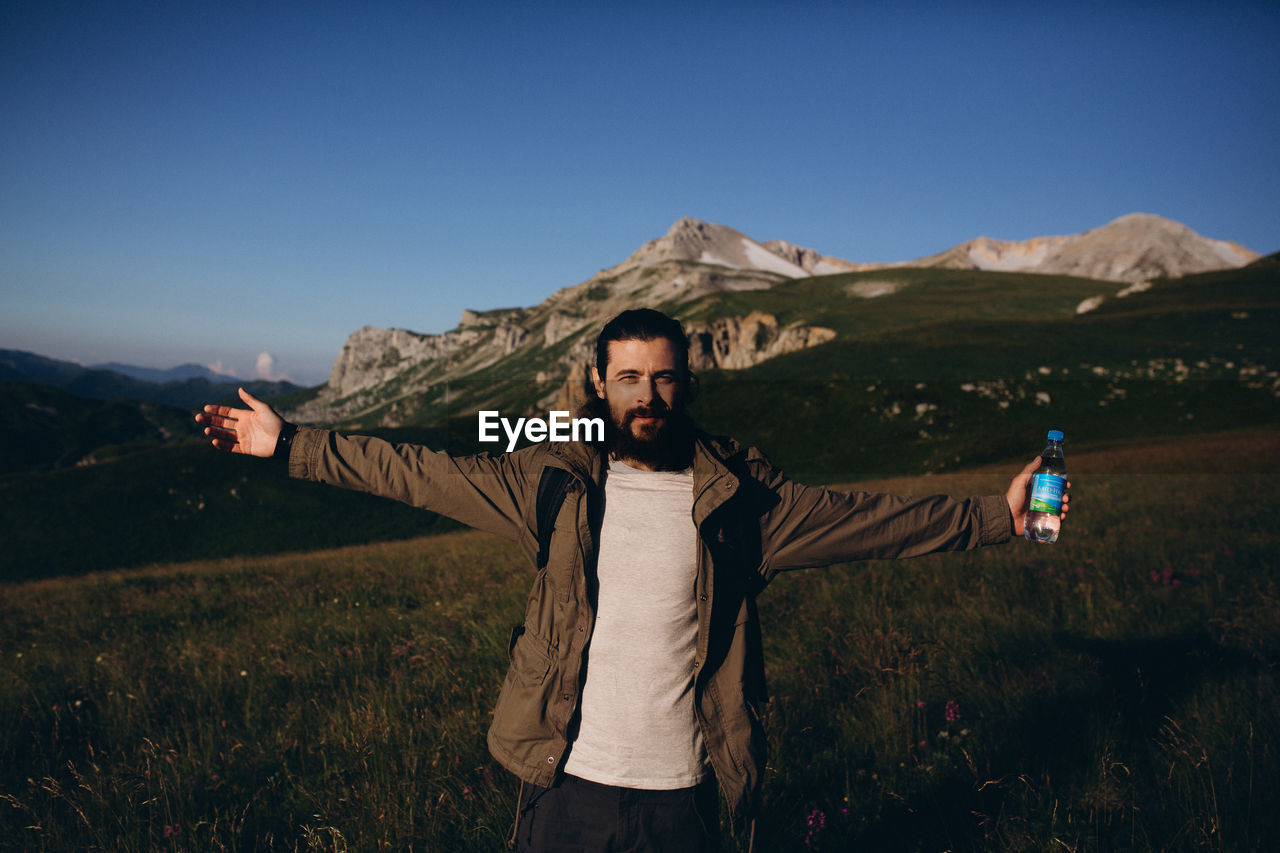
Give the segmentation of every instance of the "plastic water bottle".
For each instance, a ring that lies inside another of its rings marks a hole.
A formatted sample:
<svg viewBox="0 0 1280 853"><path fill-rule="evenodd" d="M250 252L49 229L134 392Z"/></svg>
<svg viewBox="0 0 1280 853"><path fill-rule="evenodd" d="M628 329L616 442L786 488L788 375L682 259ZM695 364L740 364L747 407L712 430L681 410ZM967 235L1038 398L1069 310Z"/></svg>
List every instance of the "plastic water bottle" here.
<svg viewBox="0 0 1280 853"><path fill-rule="evenodd" d="M1041 455L1041 464L1032 477L1030 508L1025 519L1025 537L1032 542L1051 544L1057 541L1060 530L1062 501L1066 483L1067 471L1062 445L1064 434L1061 430L1049 430L1047 437L1048 443Z"/></svg>

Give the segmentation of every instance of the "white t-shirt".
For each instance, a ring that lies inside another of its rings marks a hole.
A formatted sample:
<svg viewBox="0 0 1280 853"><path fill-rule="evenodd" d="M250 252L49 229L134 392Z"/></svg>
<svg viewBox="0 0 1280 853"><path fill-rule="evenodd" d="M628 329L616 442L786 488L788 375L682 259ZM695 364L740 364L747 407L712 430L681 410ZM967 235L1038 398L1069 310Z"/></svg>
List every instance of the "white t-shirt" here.
<svg viewBox="0 0 1280 853"><path fill-rule="evenodd" d="M582 697L580 729L565 766L565 772L595 782L629 788L670 789L694 786L708 776L708 759L694 711L693 692L697 631L695 583L696 529L691 515L693 472L649 472L611 461L605 480L605 505L597 565L599 588L596 624L590 644Z"/></svg>

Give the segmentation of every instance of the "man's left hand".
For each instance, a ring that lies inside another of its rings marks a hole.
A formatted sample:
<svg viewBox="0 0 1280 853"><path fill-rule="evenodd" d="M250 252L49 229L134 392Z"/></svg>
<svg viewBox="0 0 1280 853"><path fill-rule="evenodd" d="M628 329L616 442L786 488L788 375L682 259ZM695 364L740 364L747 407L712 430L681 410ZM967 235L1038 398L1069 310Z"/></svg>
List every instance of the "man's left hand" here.
<svg viewBox="0 0 1280 853"><path fill-rule="evenodd" d="M1020 537L1025 534L1025 519L1030 507L1030 502L1032 475L1042 464L1041 457L1037 456L1019 474L1014 477L1006 493L1006 498L1012 515L1013 535ZM1069 489L1071 484L1069 480L1063 493L1061 513L1064 517L1069 509Z"/></svg>

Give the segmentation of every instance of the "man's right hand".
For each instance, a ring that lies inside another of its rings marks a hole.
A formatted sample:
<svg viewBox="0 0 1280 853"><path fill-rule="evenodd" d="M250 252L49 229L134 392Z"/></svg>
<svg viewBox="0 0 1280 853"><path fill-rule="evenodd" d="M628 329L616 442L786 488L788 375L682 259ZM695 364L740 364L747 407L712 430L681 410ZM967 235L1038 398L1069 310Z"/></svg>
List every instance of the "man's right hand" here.
<svg viewBox="0 0 1280 853"><path fill-rule="evenodd" d="M195 416L196 422L206 424L204 433L211 437L213 446L221 450L261 457L271 457L274 453L278 437L285 422L278 413L267 404L240 388L239 396L251 408L241 409L224 406L206 405L203 412Z"/></svg>

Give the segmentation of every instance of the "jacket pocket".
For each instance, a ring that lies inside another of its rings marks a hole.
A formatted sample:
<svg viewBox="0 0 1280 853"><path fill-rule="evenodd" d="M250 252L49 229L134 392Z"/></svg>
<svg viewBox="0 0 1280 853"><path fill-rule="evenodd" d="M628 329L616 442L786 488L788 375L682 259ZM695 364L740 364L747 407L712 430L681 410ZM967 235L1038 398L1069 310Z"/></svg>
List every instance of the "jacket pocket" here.
<svg viewBox="0 0 1280 853"><path fill-rule="evenodd" d="M523 624L512 628L508 648L511 674L529 685L538 685L544 681L551 665L548 642L534 634L528 632Z"/></svg>

